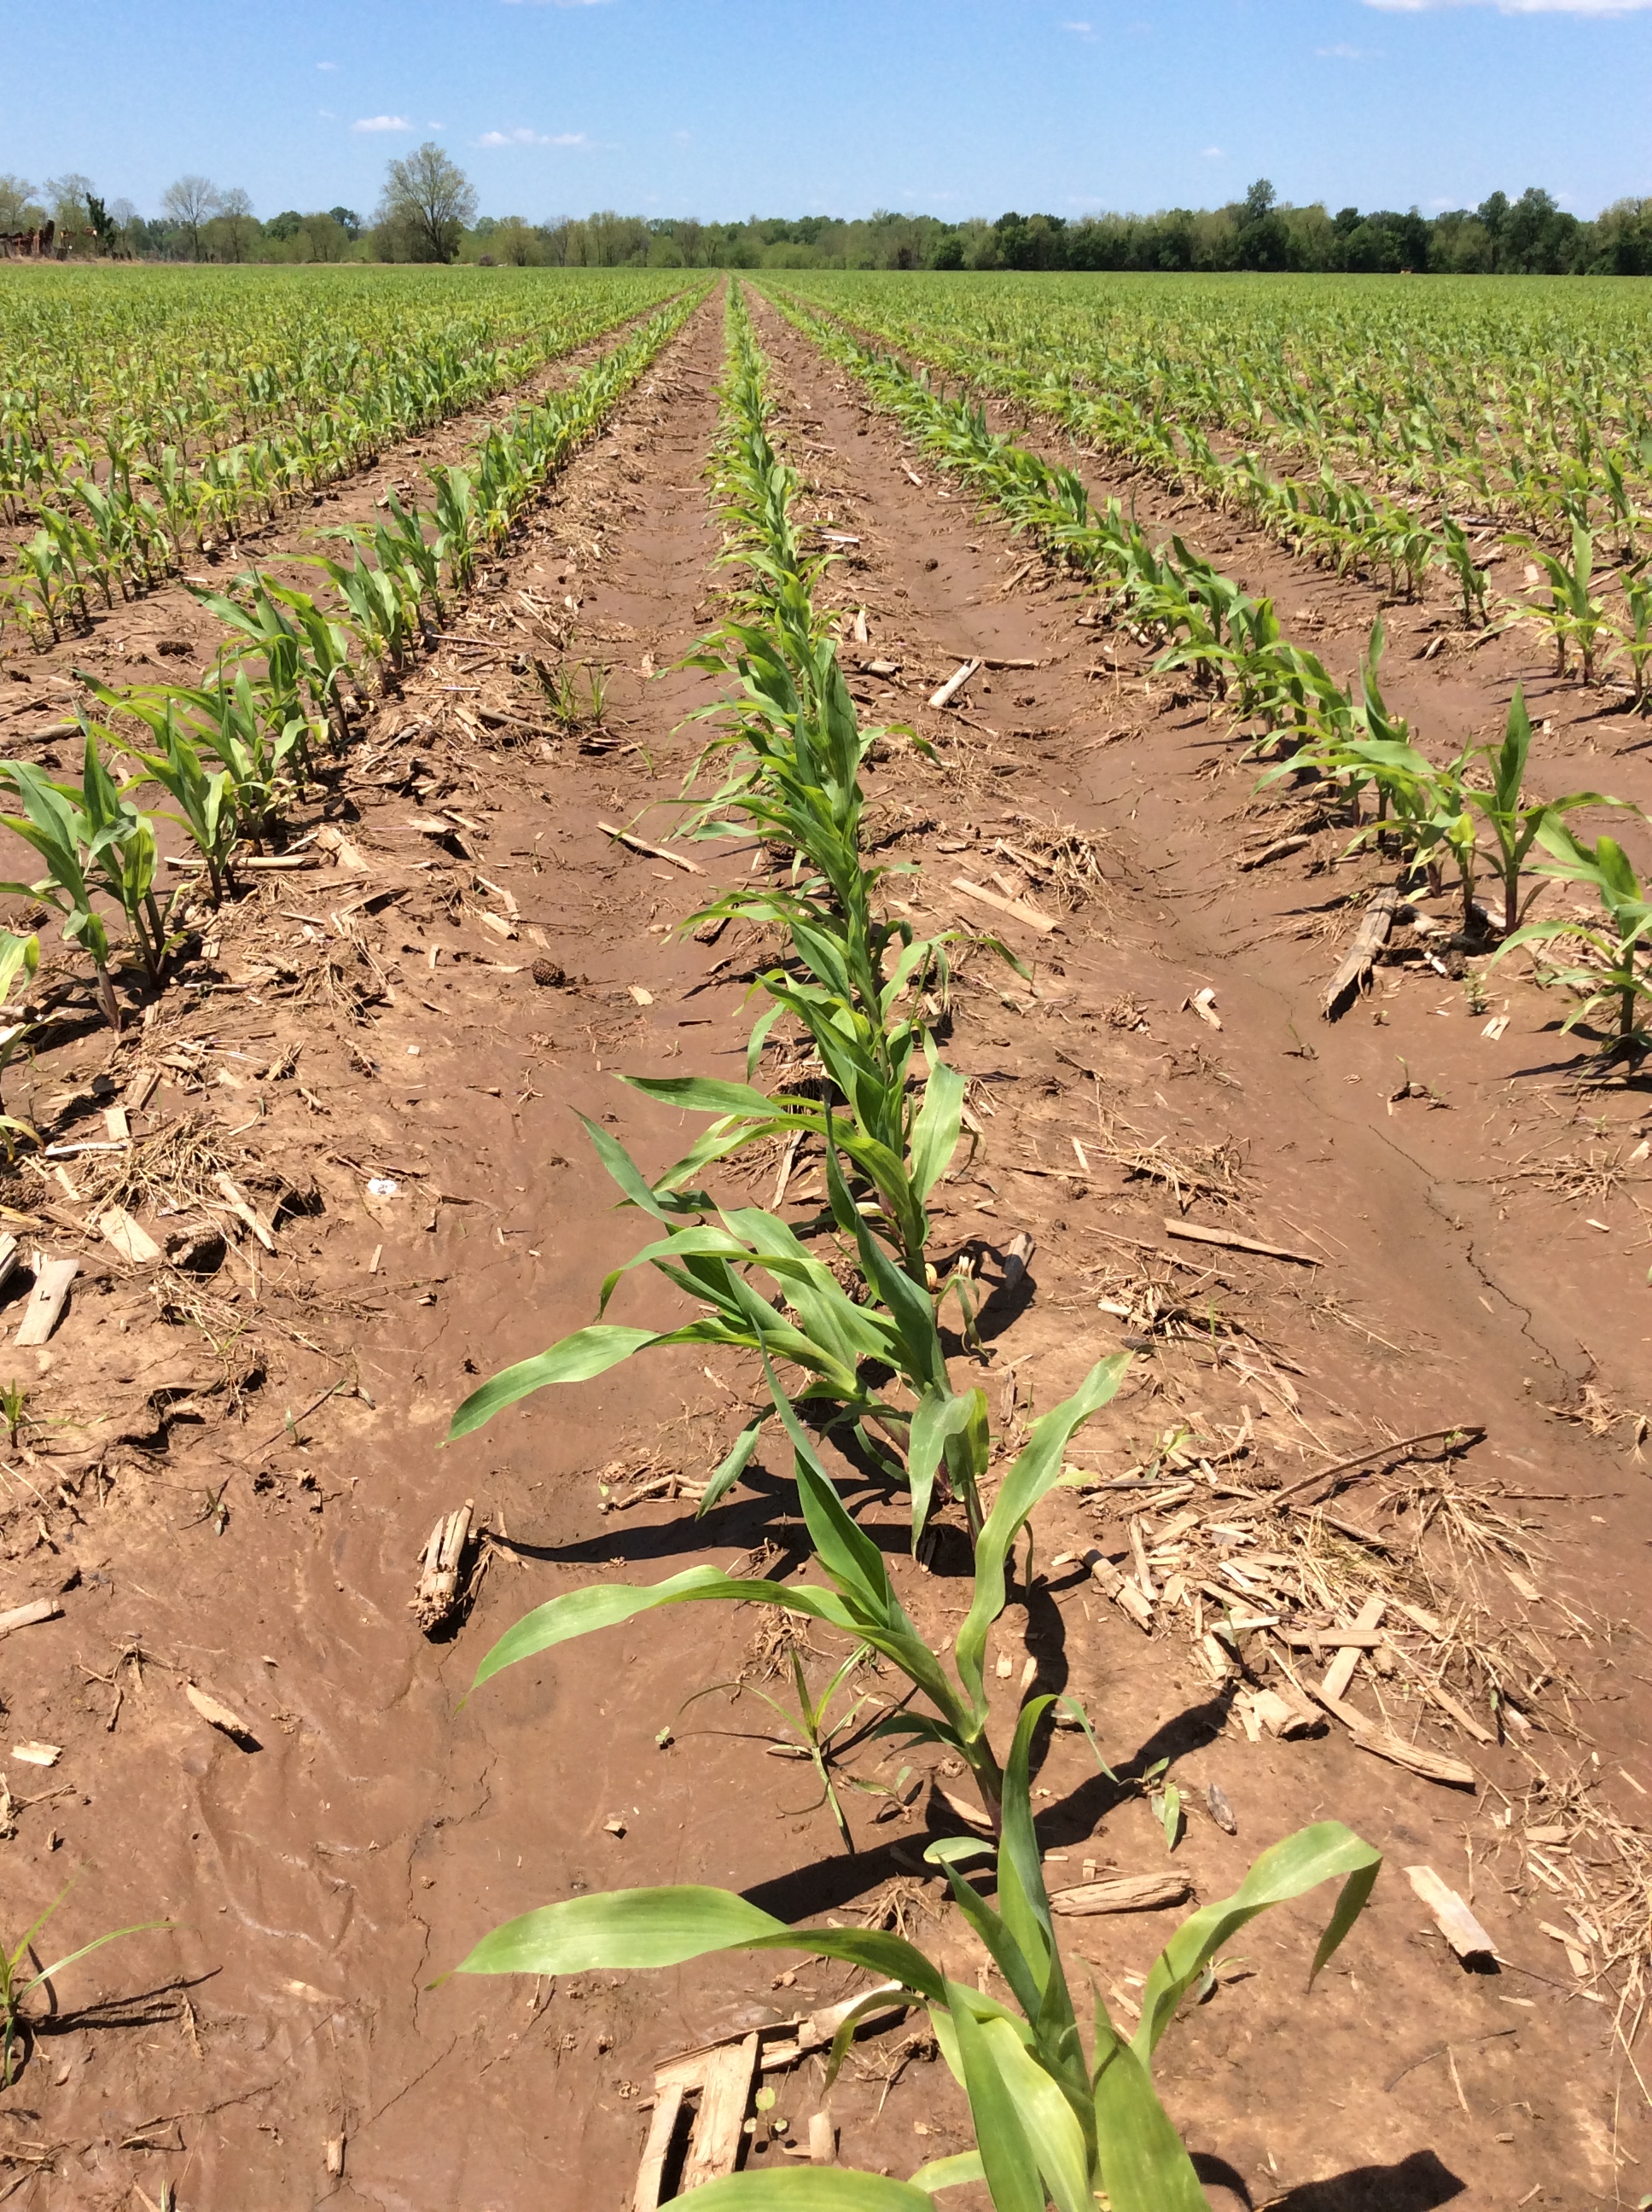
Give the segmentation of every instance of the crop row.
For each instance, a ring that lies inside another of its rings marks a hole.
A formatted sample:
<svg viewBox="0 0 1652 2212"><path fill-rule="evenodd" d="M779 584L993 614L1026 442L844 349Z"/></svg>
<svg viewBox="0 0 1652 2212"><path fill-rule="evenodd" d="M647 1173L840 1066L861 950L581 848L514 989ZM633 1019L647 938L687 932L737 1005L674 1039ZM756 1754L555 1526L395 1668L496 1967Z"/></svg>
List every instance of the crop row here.
<svg viewBox="0 0 1652 2212"><path fill-rule="evenodd" d="M1315 1961L1322 1966L1351 1925L1376 1879L1379 1856L1334 1821L1302 1831L1261 1854L1235 1895L1196 1912L1172 1937L1147 1980L1136 2035L1127 2039L1097 1998L1087 2051L1056 1937L1031 1810L1031 1764L1057 1698L1026 1695L1002 1736L987 1696L987 1639L1005 1602L1015 1539L1056 1481L1072 1434L1116 1392L1128 1355L1102 1359L1069 1399L1036 1419L1020 1449L993 1432L979 1383L954 1389L939 1316L957 1283L937 1279L926 1205L958 1145L963 1086L926 1027L925 989L943 970L947 938L921 940L880 912L881 869L860 850L861 768L878 732L860 729L812 590L825 561L806 552L793 510L799 481L774 449L764 367L738 295L731 294L718 482L732 559L746 578L730 618L699 655L728 678L732 696L701 766L717 787L690 817L700 837L757 835L786 872L780 884L732 890L683 926L732 913L779 931L787 951L756 980L765 999L748 1058L754 1073L774 1023L789 1017L810 1056L776 1091L700 1079L626 1079L647 1097L711 1118L690 1153L653 1182L598 1123L585 1125L626 1201L652 1215L665 1234L626 1266L653 1265L696 1304L695 1318L664 1334L598 1322L490 1381L457 1412L452 1433L461 1437L532 1391L584 1380L658 1345L720 1346L761 1361L764 1403L706 1490L702 1514L739 1477L764 1429L791 1467L811 1553L803 1579L741 1580L702 1565L646 1587L607 1583L553 1598L508 1632L482 1662L477 1682L579 1636L680 1603L765 1604L835 1632L843 1646L823 1692L811 1696L799 1663L797 1723L835 1806L829 1706L842 1685L873 1662L904 1679L905 1696L869 1733L873 1739L951 1752L973 1774L994 1838L946 1837L926 1852L1004 1978L1006 2000L952 1979L922 1949L896 1936L832 1925L790 1928L731 1892L688 1886L577 1896L532 1911L482 1940L459 1971L544 1974L671 1966L717 1951L793 1949L860 1966L927 2006L942 2053L969 2100L978 2148L897 2179L757 2169L707 2185L706 2206L855 2205L871 2212L929 2212L936 2191L984 2180L1001 2212L1092 2212L1100 2189L1116 2212L1192 2212L1205 2203L1193 2166L1151 2084L1151 2060L1164 2031L1219 1948L1260 1911L1334 1879L1343 1888ZM879 1544L847 1510L817 1447L832 1434L855 1440L892 1495L908 1498L913 1545L938 1500L962 1506L973 1553L971 1603L957 1636L936 1649L904 1607ZM778 1135L818 1148L827 1173L828 1208L795 1224L755 1206L720 1205L697 1185L703 1173ZM828 2089L859 2021L853 2008L829 2054ZM964 1304L965 1361L981 1363Z"/></svg>
<svg viewBox="0 0 1652 2212"><path fill-rule="evenodd" d="M349 538L346 558L320 560L335 591L326 601L252 570L237 580L233 594L196 592L228 632L213 674L203 684L115 689L88 679L101 716L82 710L82 763L79 783L57 781L27 762L0 762L0 787L9 787L20 811L0 820L38 854L45 872L33 884L7 883L0 890L39 899L60 915L64 940L91 960L99 1000L112 1026L119 1027L108 911L118 915L152 988L162 983L195 884L179 889L163 909L156 893L159 821L172 820L195 841L211 902L235 890L237 855L281 838L283 814L347 743L355 711L418 649L426 627L444 618L445 596L465 590L481 552L502 542L528 501L577 445L593 434L704 296L703 288L685 294L586 371L575 384L491 428L466 465L432 470L434 507L408 511L392 498L386 520ZM0 932L0 980L7 988L39 964L39 939ZM159 787L173 805L159 815L143 804L143 793ZM6 1058L27 1042L20 1024L0 1038Z"/></svg>
<svg viewBox="0 0 1652 2212"><path fill-rule="evenodd" d="M0 578L0 610L42 645L87 617L94 592L106 605L184 566L190 549L209 547L370 462L382 448L525 380L539 368L654 303L665 286L648 280L560 293L557 314L541 313L504 331L488 315L394 317L381 305L374 314L380 331L311 327L264 341L269 356L258 367L244 356L234 376L175 360L172 396L105 413L94 442L80 434L52 441L40 422L34 392L0 388L0 496L10 520L38 525Z"/></svg>
<svg viewBox="0 0 1652 2212"><path fill-rule="evenodd" d="M1448 876L1461 887L1462 936L1468 947L1503 956L1519 945L1562 945L1540 972L1578 996L1568 1028L1607 1008L1616 1019L1607 1048L1638 1054L1652 1048L1652 909L1621 843L1603 832L1591 846L1570 829L1566 817L1584 809L1633 808L1595 791L1543 799L1524 787L1533 732L1517 689L1500 748L1471 746L1444 765L1431 763L1381 692L1382 623L1376 623L1357 683L1340 686L1314 653L1286 639L1270 598L1251 596L1175 538L1157 547L1115 499L1096 511L1079 478L990 430L980 409L932 389L925 380L785 293L777 303L828 354L848 368L939 464L954 472L1058 562L1101 589L1104 615L1159 652L1156 668L1184 671L1251 731L1251 752L1279 758L1264 780L1311 782L1341 808L1357 846L1372 843L1401 859L1400 884ZM1573 570L1550 556L1556 635L1563 651L1577 629L1576 574L1588 603L1586 533L1576 533ZM1579 883L1599 896L1600 925L1527 918L1550 880ZM1476 894L1487 878L1497 884L1499 913L1486 913Z"/></svg>
<svg viewBox="0 0 1652 2212"><path fill-rule="evenodd" d="M1512 298L1505 287L1433 295L1406 286L1315 284L1309 292L1242 279L1159 286L1116 279L1048 278L1035 289L1004 278L976 277L920 290L896 278L806 279L809 295L920 356L1061 416L1097 398L1171 428L1306 459L1314 482L1325 469L1433 514L1473 515L1563 538L1571 521L1626 527L1652 485L1652 333L1637 306L1621 293L1537 285Z"/></svg>
<svg viewBox="0 0 1652 2212"><path fill-rule="evenodd" d="M1017 368L927 328L908 336L909 323L884 317L874 334L894 337L920 361L1059 423L1079 446L1145 471L1272 535L1281 545L1342 573L1358 572L1414 598L1430 570L1443 570L1461 597L1465 623L1527 623L1554 639L1563 675L1572 647L1584 683L1626 670L1636 708L1652 708L1652 553L1638 550L1644 521L1618 454L1597 453L1598 466L1577 465L1552 501L1534 492L1525 503L1527 531L1504 531L1484 514L1462 520L1444 507L1430 520L1425 499L1408 502L1339 474L1324 459L1314 478L1272 474L1254 450L1221 453L1198 422L1155 398L1151 404L1047 368ZM1487 547L1497 542L1527 556L1540 596L1491 598ZM1482 483L1473 504L1495 503Z"/></svg>

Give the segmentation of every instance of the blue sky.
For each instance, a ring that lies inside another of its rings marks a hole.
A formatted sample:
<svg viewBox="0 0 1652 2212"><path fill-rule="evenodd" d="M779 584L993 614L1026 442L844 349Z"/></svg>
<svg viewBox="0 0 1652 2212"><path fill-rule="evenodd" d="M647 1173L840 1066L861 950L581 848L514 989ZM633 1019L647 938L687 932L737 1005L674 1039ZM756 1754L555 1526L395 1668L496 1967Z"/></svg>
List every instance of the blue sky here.
<svg viewBox="0 0 1652 2212"><path fill-rule="evenodd" d="M343 203L369 214L389 155L436 137L473 176L485 212L544 217L601 208L717 219L814 211L861 215L882 205L948 216L1220 204L1265 173L1285 198L1435 210L1540 182L1582 216L1627 192L1652 195L1652 0L12 0L0 14L7 62L0 86L0 168L39 180L70 168L150 214L168 182L185 170L247 189L259 214Z"/></svg>

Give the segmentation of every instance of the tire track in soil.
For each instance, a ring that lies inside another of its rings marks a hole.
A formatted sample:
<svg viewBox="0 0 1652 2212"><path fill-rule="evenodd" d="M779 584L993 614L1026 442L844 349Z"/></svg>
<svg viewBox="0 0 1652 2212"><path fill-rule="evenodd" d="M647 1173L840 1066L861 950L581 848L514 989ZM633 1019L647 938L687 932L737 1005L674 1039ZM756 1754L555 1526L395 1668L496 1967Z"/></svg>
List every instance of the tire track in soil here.
<svg viewBox="0 0 1652 2212"><path fill-rule="evenodd" d="M1037 1000L1011 978L1003 995L971 964L951 1060L991 1087L984 1207L954 1217L958 1236L1035 1231L1039 1292L1003 1346L1048 1405L1107 1343L1084 1284L1120 1233L1156 1244L1169 1204L1138 1197L1118 1173L1073 1176L1071 1138L1096 1141L1082 1070L1108 1108L1170 1146L1232 1135L1248 1162L1243 1205L1225 1218L1244 1232L1328 1249L1322 1279L1214 1253L1258 1340L1294 1355L1305 1418L1332 1453L1358 1449L1379 1419L1402 1436L1455 1416L1490 1420L1493 1462L1473 1472L1581 1500L1525 1507L1557 1547L1542 1580L1592 1612L1633 1619L1644 1593L1645 1501L1619 1455L1546 1417L1540 1404L1576 1366L1569 1333L1599 1313L1533 1244L1541 1214L1529 1201L1487 1271L1485 1201L1462 1206L1464 1115L1438 1115L1457 1143L1400 1155L1386 1126L1345 1103L1352 1090L1377 1106L1388 1046L1364 1013L1329 1030L1315 1018L1327 952L1286 940L1229 952L1229 926L1254 932L1290 910L1273 884L1233 874L1236 822L1211 805L1213 732L1140 699L1147 657L1108 640L1132 673L1115 688L1084 683L1093 642L1073 622L1078 592L1003 589L1026 548L944 484L848 380L773 313L756 308L762 343L783 368L829 524L859 538L835 595L872 612L863 660L900 664L897 680L857 685L879 717L904 716L942 745L942 778L894 757L876 786L892 815L908 806L915 825L896 849L921 872L903 888L920 929L984 920L1039 963ZM1512 1972L1503 1983L1551 2009L1517 2015L1418 1943L1416 1906L1391 1872L1357 1956L1306 2019L1263 1996L1242 2029L1194 2016L1166 2047L1164 2068L1195 2142L1233 2160L1259 2191L1370 2162L1370 2176L1324 2197L1335 2204L1444 2201L1414 2192L1436 2154L1466 2185L1463 2204L1500 2204L1533 2187L1610 2189L1610 2161L1595 2115L1618 2071L1607 2021L1584 2030L1566 2002ZM1268 1749L1226 1737L1208 1756L1242 1814L1224 1873L1296 1822L1334 1812L1405 1863L1426 1856L1460 1881L1466 1805L1334 1742ZM1014 811L1067 820L1099 836L1114 895L1044 945L948 892L959 860L978 882ZM1062 1654L1108 1746L1200 1741L1200 1676L1109 1618ZM1448 2084L1411 2084L1406 2108L1367 2094L1376 2053L1504 2026L1517 2016L1519 2038L1479 2047L1467 2099L1478 2116L1526 2096L1543 2118L1513 2146L1487 2147L1488 2123L1465 2115ZM1256 1393L1163 1352L1129 1410L1139 1444L1186 1408L1224 1428ZM1604 1762L1646 1770L1646 1693L1586 1662L1586 1736ZM969 720L933 715L924 699L956 659L983 654L1042 665L975 681ZM1327 1292L1411 1352L1397 1359L1326 1317ZM1443 1087L1454 1097L1473 1079L1477 1030L1459 1019ZM1533 1914L1508 1913L1506 1955L1547 1971ZM1108 1927L1104 1964L1145 1971L1152 1942L1121 1940ZM1181 1002L1210 981L1225 1026L1218 1041ZM1474 1764L1516 1793L1527 1771L1514 1756L1475 1751ZM1108 1030L1105 1010L1123 1001L1147 1006L1151 1036ZM1221 1844L1195 1828L1199 1894L1212 1896ZM1625 2098L1620 2141L1642 2155L1645 2118ZM1285 1480L1304 1440L1272 1421ZM1010 1161L1066 1169L1066 1182L1016 1176ZM1496 1849L1485 1791L1474 1850ZM1552 1741L1543 1763L1564 1772L1577 1753ZM1529 987L1510 994L1529 1029L1539 996ZM1488 1316L1480 1293L1494 1279L1508 1307ZM1289 2079L1264 2055L1288 2036ZM1379 2027L1366 1994L1374 1972L1384 1993ZM1315 1039L1316 1060L1292 1054L1291 1035ZM1461 1210L1441 1218L1442 1188Z"/></svg>

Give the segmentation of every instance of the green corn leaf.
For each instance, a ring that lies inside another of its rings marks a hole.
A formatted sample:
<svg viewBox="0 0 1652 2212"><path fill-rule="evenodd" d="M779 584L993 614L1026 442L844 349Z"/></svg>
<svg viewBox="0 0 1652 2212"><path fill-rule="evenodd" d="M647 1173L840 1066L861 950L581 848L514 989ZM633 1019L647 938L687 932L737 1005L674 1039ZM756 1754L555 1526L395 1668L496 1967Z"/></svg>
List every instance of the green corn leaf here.
<svg viewBox="0 0 1652 2212"><path fill-rule="evenodd" d="M473 1680L473 1690L510 1665L571 1640L669 1606L699 1601L767 1604L859 1634L862 1630L852 1610L834 1592L810 1585L786 1585L757 1579L737 1579L702 1565L653 1585L598 1584L550 1600L515 1624L484 1656Z"/></svg>
<svg viewBox="0 0 1652 2212"><path fill-rule="evenodd" d="M989 2020L980 2024L980 2035L993 2059L1006 2094L1019 2117L1048 2192L1061 2212L1095 2212L1096 2201L1086 2135L1070 2099L1051 2072L1029 2051L1008 2022ZM1084 2103L1090 2101L1081 2060L1076 2081L1085 2089Z"/></svg>
<svg viewBox="0 0 1652 2212"><path fill-rule="evenodd" d="M549 1385L590 1379L620 1364L646 1346L665 1340L654 1331L601 1323L577 1331L544 1352L501 1371L463 1401L452 1419L447 1441L451 1443L474 1431L506 1407Z"/></svg>
<svg viewBox="0 0 1652 2212"><path fill-rule="evenodd" d="M1209 2212L1208 2202L1178 2133L1157 2095L1145 2064L1128 2044L1119 2038L1098 2002L1095 2051L1094 2108L1099 2178L1114 2212Z"/></svg>
<svg viewBox="0 0 1652 2212"><path fill-rule="evenodd" d="M842 2168L800 2166L788 2171L740 2172L704 2184L694 2193L703 2200L704 2212L934 2212L934 2200L928 2187ZM928 2185L936 2188L950 2185L944 2176ZM950 2179L959 2182L976 2176L961 2172ZM927 2166L926 2175L938 2170Z"/></svg>
<svg viewBox="0 0 1652 2212"><path fill-rule="evenodd" d="M922 1105L914 1122L910 1143L912 1181L917 1200L923 1204L950 1164L959 1141L962 1109L966 1085L963 1075L932 1058Z"/></svg>
<svg viewBox="0 0 1652 2212"><path fill-rule="evenodd" d="M1382 1856L1339 1822L1323 1822L1303 1829L1266 1850L1252 1865L1236 1893L1193 1914L1175 1932L1154 1964L1143 1994L1141 2021L1133 2045L1142 2061L1148 2062L1183 1996L1205 1966L1249 1921L1271 1906L1297 1898L1327 1880L1341 1878L1343 1886L1333 1914L1317 1949L1309 1978L1311 1983L1345 1937L1370 1895L1382 1865Z"/></svg>
<svg viewBox="0 0 1652 2212"><path fill-rule="evenodd" d="M995 2212L1046 2212L1046 2199L1035 2154L1015 2098L998 2066L996 2052L976 2018L968 1994L949 1982L946 1993L951 2026L982 2163Z"/></svg>
<svg viewBox="0 0 1652 2212"><path fill-rule="evenodd" d="M943 1996L943 1978L923 1954L902 1939L877 1930L810 1927L793 1929L731 1892L693 1885L582 1895L531 1911L491 1932L453 1972L562 1974L610 1968L659 1969L710 1954L733 1949L800 1951L859 1966L935 2002Z"/></svg>
<svg viewBox="0 0 1652 2212"><path fill-rule="evenodd" d="M985 2172L980 2153L976 2150L929 2162L911 2178L910 2187L927 2192L985 2181ZM868 2212L874 2212L874 2208L868 2206Z"/></svg>
<svg viewBox="0 0 1652 2212"><path fill-rule="evenodd" d="M984 1655L988 1631L1003 1609L1005 1593L1005 1566L1015 1537L1038 1502L1059 1481L1065 1448L1078 1426L1114 1395L1130 1364L1128 1354L1117 1354L1097 1363L1076 1394L1035 1421L1027 1444L1006 1477L976 1545L975 1597L956 1642L957 1665L967 1690L978 1705L985 1706Z"/></svg>

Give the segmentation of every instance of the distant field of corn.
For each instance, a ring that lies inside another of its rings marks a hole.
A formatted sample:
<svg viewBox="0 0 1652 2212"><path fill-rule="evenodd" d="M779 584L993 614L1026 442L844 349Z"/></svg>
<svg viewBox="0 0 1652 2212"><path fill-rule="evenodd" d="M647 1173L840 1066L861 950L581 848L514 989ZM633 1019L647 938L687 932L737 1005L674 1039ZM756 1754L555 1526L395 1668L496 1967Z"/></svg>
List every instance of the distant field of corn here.
<svg viewBox="0 0 1652 2212"><path fill-rule="evenodd" d="M321 269L273 270L72 267L0 270L0 628L44 642L89 603L108 605L369 461L385 447L524 382L548 363L657 305L678 286L670 272Z"/></svg>
<svg viewBox="0 0 1652 2212"><path fill-rule="evenodd" d="M1633 286L1539 281L1303 278L960 275L943 278L809 272L787 280L805 299L956 378L1056 415L1084 438L1212 486L1225 476L1254 503L1265 495L1257 478L1290 477L1300 513L1343 529L1358 526L1364 507L1395 503L1424 525L1496 523L1564 540L1575 520L1591 530L1623 527L1652 485L1652 299Z"/></svg>

